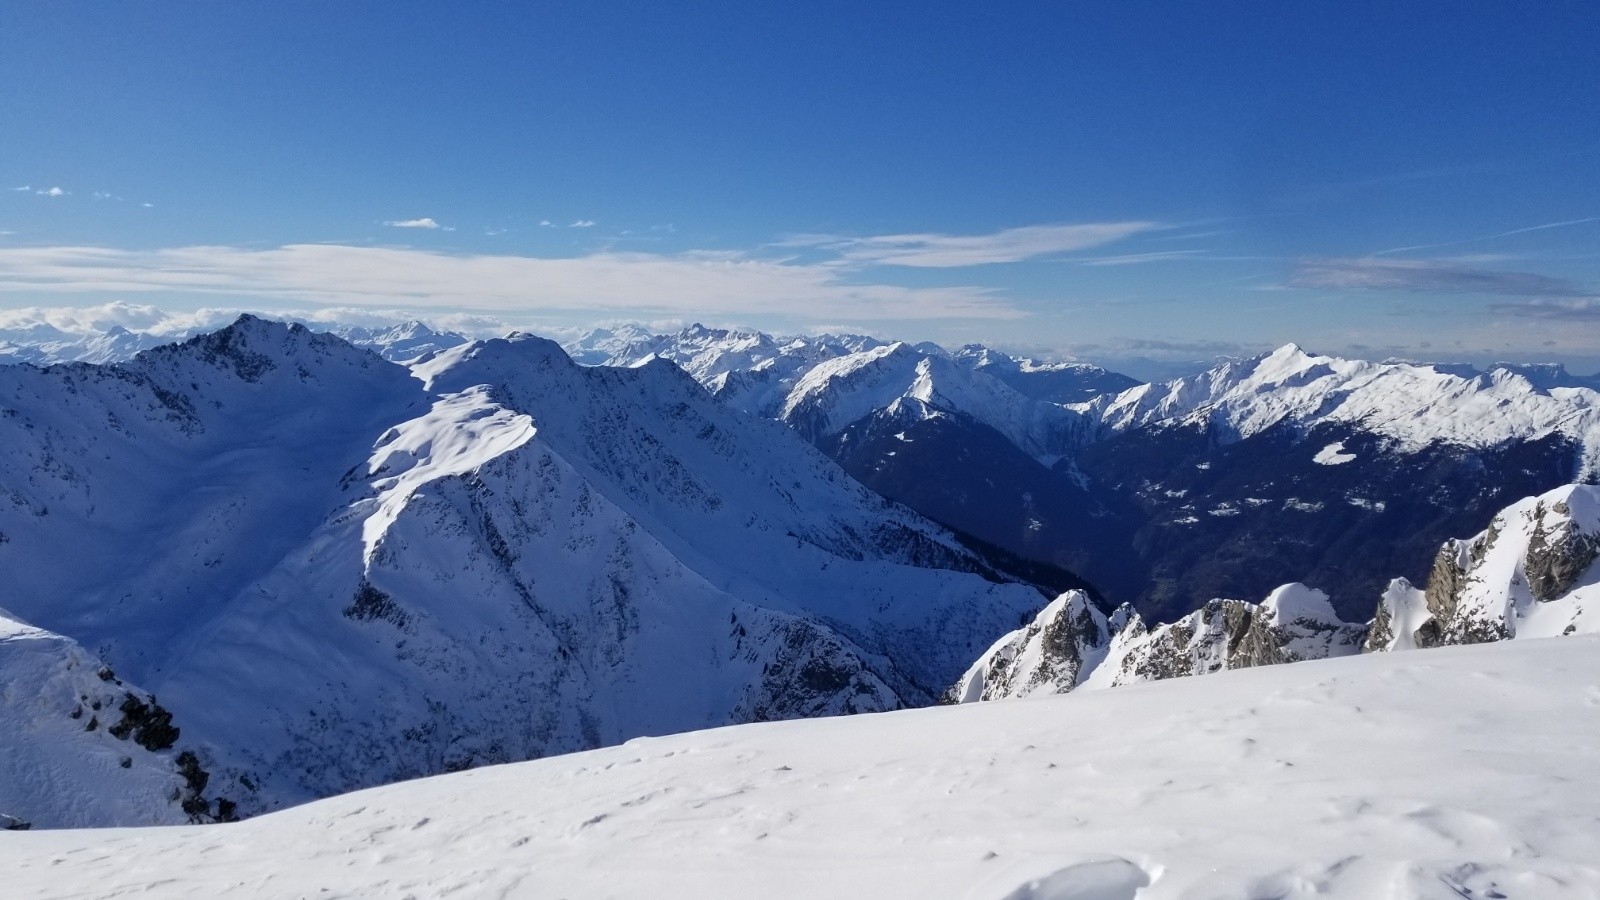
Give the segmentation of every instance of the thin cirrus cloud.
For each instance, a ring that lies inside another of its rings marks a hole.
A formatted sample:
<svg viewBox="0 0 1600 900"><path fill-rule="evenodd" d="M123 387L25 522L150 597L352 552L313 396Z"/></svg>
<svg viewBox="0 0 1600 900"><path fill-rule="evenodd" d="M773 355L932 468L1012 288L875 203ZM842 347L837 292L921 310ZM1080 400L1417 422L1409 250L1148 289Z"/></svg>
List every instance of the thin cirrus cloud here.
<svg viewBox="0 0 1600 900"><path fill-rule="evenodd" d="M1489 308L1493 313L1546 320L1592 323L1600 322L1600 299L1573 298L1569 299L1536 299L1519 302L1492 304Z"/></svg>
<svg viewBox="0 0 1600 900"><path fill-rule="evenodd" d="M1412 260L1363 257L1302 260L1288 283L1293 287L1347 290L1374 290L1431 293L1482 294L1516 297L1568 298L1593 297L1595 293L1567 280L1535 273L1486 269L1450 260Z"/></svg>
<svg viewBox="0 0 1600 900"><path fill-rule="evenodd" d="M1103 246L1145 232L1165 227L1155 222L1134 221L1126 222L1043 225L1018 227L980 235L955 235L936 233L895 234L864 237L847 237L828 235L802 235L783 243L788 246L814 247L835 252L842 261L849 263L934 268L959 267L1018 262Z"/></svg>
<svg viewBox="0 0 1600 900"><path fill-rule="evenodd" d="M856 321L869 319L1014 318L1024 314L990 288L962 286L911 287L854 280L840 267L757 258L742 253L694 251L672 254L607 251L573 258L448 254L414 249L321 244L293 244L269 249L199 246L144 251L91 247L0 248L0 292L71 294L180 293L353 306L393 305L490 311L559 311L702 315L776 315Z"/></svg>
<svg viewBox="0 0 1600 900"><path fill-rule="evenodd" d="M389 227L417 229L438 229L442 227L436 220L430 217L413 218L415 219L385 221L383 224Z"/></svg>

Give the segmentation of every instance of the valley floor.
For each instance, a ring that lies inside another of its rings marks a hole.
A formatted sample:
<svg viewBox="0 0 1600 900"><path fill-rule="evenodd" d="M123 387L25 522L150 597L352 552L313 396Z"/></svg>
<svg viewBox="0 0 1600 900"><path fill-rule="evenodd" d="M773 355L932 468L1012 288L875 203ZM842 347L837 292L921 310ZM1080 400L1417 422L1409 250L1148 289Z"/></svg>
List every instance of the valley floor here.
<svg viewBox="0 0 1600 900"><path fill-rule="evenodd" d="M1600 896L1600 637L1573 637L1310 662L1046 698L730 728L633 741L620 747L425 779L346 795L227 826L0 833L0 868L9 897L310 897L946 897L979 900L1108 900L1138 898L1543 898Z"/></svg>

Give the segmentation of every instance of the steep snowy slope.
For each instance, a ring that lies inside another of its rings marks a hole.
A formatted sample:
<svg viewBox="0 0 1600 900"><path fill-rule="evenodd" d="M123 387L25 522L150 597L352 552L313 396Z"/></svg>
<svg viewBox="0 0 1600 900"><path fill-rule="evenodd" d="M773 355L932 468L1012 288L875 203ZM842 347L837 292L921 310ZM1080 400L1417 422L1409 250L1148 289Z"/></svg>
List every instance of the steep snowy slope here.
<svg viewBox="0 0 1600 900"><path fill-rule="evenodd" d="M1147 626L1132 608L1124 605L1107 618L1080 591L1063 594L1027 625L996 642L945 695L946 702L967 702L1026 696L1037 693L1065 693L1078 688L1103 688L1245 668L1357 654L1368 626L1340 621L1323 592L1296 583L1278 587L1260 604L1218 598L1175 622Z"/></svg>
<svg viewBox="0 0 1600 900"><path fill-rule="evenodd" d="M611 897L844 897L1072 900L1471 898L1590 898L1600 895L1600 831L1592 801L1600 794L1597 638L1583 637L1266 667L1103 692L825 720L763 724L645 740L587 753L388 786L226 826L18 833L0 840L8 890L30 897L396 896Z"/></svg>
<svg viewBox="0 0 1600 900"><path fill-rule="evenodd" d="M153 696L124 682L70 639L29 626L0 611L0 829L176 824L229 817L226 806L214 806L203 795L207 777L192 754L174 748L182 732Z"/></svg>
<svg viewBox="0 0 1600 900"><path fill-rule="evenodd" d="M742 721L882 709L929 702L983 646L1041 604L1036 590L998 577L947 532L870 493L779 424L752 420L714 400L678 369L662 362L635 370L583 369L548 341L526 337L453 347L409 371L333 337L247 318L224 331L146 353L127 366L0 369L0 572L18 614L83 642L176 713L218 792L247 812L395 779L594 746L645 734Z"/></svg>
<svg viewBox="0 0 1600 900"><path fill-rule="evenodd" d="M1448 541L1440 548L1424 592L1399 578L1384 593L1366 646L1373 651L1600 632L1600 500L1600 488L1590 485L1569 485L1517 502L1495 516L1487 529L1470 539Z"/></svg>

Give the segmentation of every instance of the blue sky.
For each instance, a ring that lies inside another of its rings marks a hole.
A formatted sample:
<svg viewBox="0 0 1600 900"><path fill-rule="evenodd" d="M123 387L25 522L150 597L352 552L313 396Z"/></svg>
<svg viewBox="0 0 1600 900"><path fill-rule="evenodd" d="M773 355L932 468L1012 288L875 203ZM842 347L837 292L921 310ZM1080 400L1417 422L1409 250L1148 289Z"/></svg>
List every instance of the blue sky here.
<svg viewBox="0 0 1600 900"><path fill-rule="evenodd" d="M408 310L442 321L557 328L607 320L746 324L780 330L836 327L954 343L977 340L1110 360L1198 358L1296 341L1320 351L1449 359L1561 359L1584 371L1600 367L1600 25L1592 3L764 3L618 4L281 2L67 3L0 7L0 311L95 308L318 310L374 316Z"/></svg>

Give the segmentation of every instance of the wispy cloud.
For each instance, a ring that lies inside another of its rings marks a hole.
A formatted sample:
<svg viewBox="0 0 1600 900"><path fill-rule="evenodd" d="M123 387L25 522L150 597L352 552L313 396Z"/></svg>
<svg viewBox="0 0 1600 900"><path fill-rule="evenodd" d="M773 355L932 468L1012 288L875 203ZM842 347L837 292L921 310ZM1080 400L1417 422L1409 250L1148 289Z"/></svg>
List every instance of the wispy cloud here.
<svg viewBox="0 0 1600 900"><path fill-rule="evenodd" d="M65 196L69 193L58 186L54 186L47 189L42 189L35 192L37 195L55 198Z"/></svg>
<svg viewBox="0 0 1600 900"><path fill-rule="evenodd" d="M572 222L568 227L573 228L589 228L595 226L596 222L592 220L580 219Z"/></svg>
<svg viewBox="0 0 1600 900"><path fill-rule="evenodd" d="M67 294L165 292L359 306L379 305L462 310L558 311L740 316L779 315L808 320L932 319L962 317L1009 318L1023 313L989 288L965 286L912 287L855 281L836 266L775 261L733 252L660 254L608 251L575 258L448 254L411 249L299 243L272 249L202 246L143 251L88 247L0 248L0 291Z"/></svg>
<svg viewBox="0 0 1600 900"><path fill-rule="evenodd" d="M1290 282L1293 287L1350 290L1378 290L1433 293L1452 293L1528 297L1567 298L1596 296L1593 292L1566 280L1529 272L1507 271L1479 268L1453 261L1363 258L1308 259L1299 263Z"/></svg>
<svg viewBox="0 0 1600 900"><path fill-rule="evenodd" d="M1574 298L1565 300L1555 299L1538 299L1512 303L1499 303L1491 305L1490 310L1498 314L1548 320L1580 322L1600 322L1600 298Z"/></svg>
<svg viewBox="0 0 1600 900"><path fill-rule="evenodd" d="M1488 241L1529 233L1595 223L1600 223L1600 217L1587 217L1518 228L1493 234L1453 241L1393 248L1379 252L1375 255L1390 255L1428 249L1434 249Z"/></svg>
<svg viewBox="0 0 1600 900"><path fill-rule="evenodd" d="M386 221L382 224L390 227L420 229L438 229L442 227L436 220L430 217L423 217L405 220L396 220Z"/></svg>
<svg viewBox="0 0 1600 900"><path fill-rule="evenodd" d="M14 187L7 189L13 192L31 192L33 189L31 185L23 185Z"/></svg>
<svg viewBox="0 0 1600 900"><path fill-rule="evenodd" d="M954 235L938 233L923 233L854 237L827 235L797 235L778 246L813 247L833 251L845 262L914 267L957 267L1016 262L1068 253L1105 245L1133 235L1162 227L1157 222L1125 222L1024 226L981 235Z"/></svg>
<svg viewBox="0 0 1600 900"><path fill-rule="evenodd" d="M1203 250L1175 250L1173 251L1158 251L1095 257L1082 260L1083 264L1093 266L1112 266L1135 265L1156 262L1190 260L1207 258Z"/></svg>

